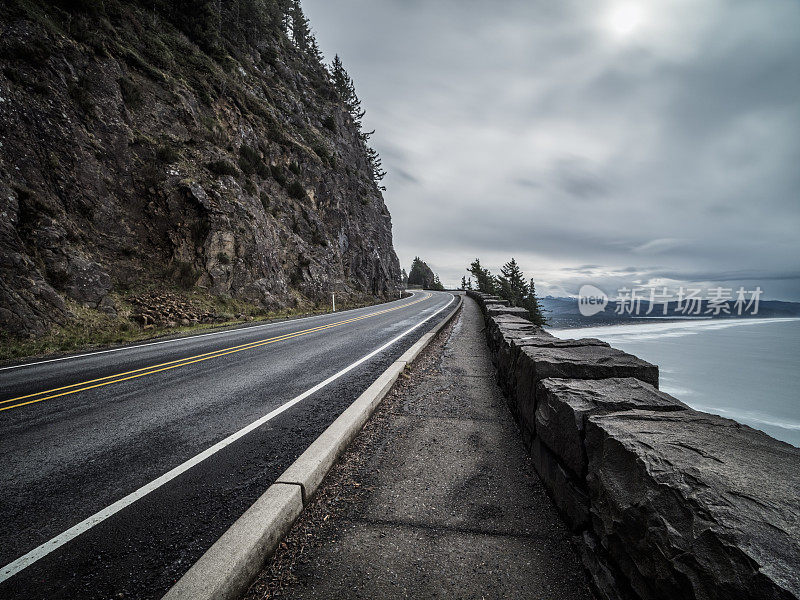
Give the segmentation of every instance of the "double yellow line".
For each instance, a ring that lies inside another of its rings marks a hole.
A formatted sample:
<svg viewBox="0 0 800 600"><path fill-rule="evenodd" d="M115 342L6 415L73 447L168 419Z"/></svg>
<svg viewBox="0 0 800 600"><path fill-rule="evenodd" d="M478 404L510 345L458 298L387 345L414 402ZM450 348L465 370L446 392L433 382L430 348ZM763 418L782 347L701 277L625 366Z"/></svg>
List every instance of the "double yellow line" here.
<svg viewBox="0 0 800 600"><path fill-rule="evenodd" d="M316 332L340 326L408 307L430 298L430 293L421 298L405 304L345 320L292 333L269 338L180 359L112 375L39 392L1 401L0 405L0 412L39 402L134 379L145 376L197 363L227 355L310 334Z"/></svg>

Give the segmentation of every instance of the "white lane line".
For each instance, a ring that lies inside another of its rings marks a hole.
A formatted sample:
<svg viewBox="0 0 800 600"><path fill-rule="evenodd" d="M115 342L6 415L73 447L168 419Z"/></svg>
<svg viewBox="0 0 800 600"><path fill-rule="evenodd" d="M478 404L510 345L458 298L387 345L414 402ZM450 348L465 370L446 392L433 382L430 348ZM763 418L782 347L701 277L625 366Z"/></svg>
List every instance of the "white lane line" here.
<svg viewBox="0 0 800 600"><path fill-rule="evenodd" d="M78 536L142 498L269 421L375 356L415 330L450 306L455 298L415 325L401 333L393 339L321 382L255 421L225 438L207 449L133 492L96 513L0 569L0 583L6 580Z"/></svg>
<svg viewBox="0 0 800 600"><path fill-rule="evenodd" d="M333 315L337 313L327 313L319 315L313 315L296 319L291 319L277 323L269 323L214 332L203 334L191 335L173 339L116 348L44 360L36 362L0 367L0 371L30 367L48 363L82 358L97 355L171 343L197 339L205 337L228 334L245 331L249 331L282 324L298 322ZM339 314L345 314L350 312L372 308L379 305L375 305L343 311L338 311ZM412 297L416 296L417 292L412 292ZM390 304L401 300L384 303Z"/></svg>

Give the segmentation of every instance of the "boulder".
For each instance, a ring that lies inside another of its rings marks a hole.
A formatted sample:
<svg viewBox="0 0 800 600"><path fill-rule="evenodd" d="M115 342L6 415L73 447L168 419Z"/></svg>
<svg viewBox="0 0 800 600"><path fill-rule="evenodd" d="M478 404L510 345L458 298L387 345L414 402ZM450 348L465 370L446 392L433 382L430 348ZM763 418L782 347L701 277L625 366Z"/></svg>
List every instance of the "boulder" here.
<svg viewBox="0 0 800 600"><path fill-rule="evenodd" d="M101 311L112 317L117 317L118 312L113 299L107 295L101 301L98 307L100 311Z"/></svg>
<svg viewBox="0 0 800 600"><path fill-rule="evenodd" d="M602 546L642 600L689 598L698 600L797 599L800 592L800 450L756 430L721 417L690 410L663 412L637 410L589 416L586 422L587 482L591 500L592 527Z"/></svg>
<svg viewBox="0 0 800 600"><path fill-rule="evenodd" d="M637 409L660 411L687 410L688 406L671 396L635 378L610 378L601 380L544 379L538 383L536 391L536 435L558 457L559 461L575 475L581 478L585 477L587 464L583 444L585 424L589 416L617 411Z"/></svg>

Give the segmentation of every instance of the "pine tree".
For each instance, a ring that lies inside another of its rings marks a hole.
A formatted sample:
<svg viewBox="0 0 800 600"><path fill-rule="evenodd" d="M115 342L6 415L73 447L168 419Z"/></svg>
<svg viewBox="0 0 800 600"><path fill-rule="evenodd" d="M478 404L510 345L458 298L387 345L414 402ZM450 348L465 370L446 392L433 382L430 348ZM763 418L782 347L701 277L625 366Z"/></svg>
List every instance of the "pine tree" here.
<svg viewBox="0 0 800 600"><path fill-rule="evenodd" d="M223 54L222 49L222 18L221 9L216 0L197 0L191 3L186 0L182 0L174 3L160 2L159 7L162 13L179 26L189 38L195 41L204 50L214 57L219 57Z"/></svg>
<svg viewBox="0 0 800 600"><path fill-rule="evenodd" d="M511 295L511 291L509 283L507 279L502 276L495 276L495 294L500 297L507 300Z"/></svg>
<svg viewBox="0 0 800 600"><path fill-rule="evenodd" d="M355 87L349 75L345 69L339 56L336 54L329 69L331 81L341 100L344 104L357 126L361 129L361 120L366 113L361 107L361 103L355 91ZM362 139L366 142L372 132L366 134L362 134Z"/></svg>
<svg viewBox="0 0 800 600"><path fill-rule="evenodd" d="M544 326L547 322L535 293L535 284L533 279L531 277L530 282L527 286L527 293L523 301L522 306L528 310L529 314L529 319L535 324L539 326Z"/></svg>
<svg viewBox="0 0 800 600"><path fill-rule="evenodd" d="M467 288L466 276L462 276L460 289L462 290L466 290Z"/></svg>
<svg viewBox="0 0 800 600"><path fill-rule="evenodd" d="M476 258L471 264L468 270L475 278L478 291L490 294L495 294L497 286L494 278L489 270L482 267L479 259Z"/></svg>
<svg viewBox="0 0 800 600"><path fill-rule="evenodd" d="M386 191L385 187L380 183L387 174L382 165L382 161L378 152L368 144L370 138L375 131L361 132L362 122L365 112L356 93L354 83L346 71L338 54L334 58L329 69L331 82L351 116L356 126L359 130L359 136L365 149L373 180L381 191Z"/></svg>
<svg viewBox="0 0 800 600"><path fill-rule="evenodd" d="M303 51L309 50L311 40L313 40L308 19L305 17L300 4L300 0L292 0L288 13L292 36L292 40L299 49Z"/></svg>
<svg viewBox="0 0 800 600"><path fill-rule="evenodd" d="M501 275L497 278L499 286L498 294L509 301L511 305L517 307L522 306L523 301L528 295L528 285L525 279L524 275L517 262L513 258L501 268Z"/></svg>
<svg viewBox="0 0 800 600"><path fill-rule="evenodd" d="M467 280L467 285L466 289L469 290L473 290L472 280L473 279L469 278Z"/></svg>
<svg viewBox="0 0 800 600"><path fill-rule="evenodd" d="M309 44L308 53L320 64L324 64L324 56L318 45L316 38L311 34Z"/></svg>
<svg viewBox="0 0 800 600"><path fill-rule="evenodd" d="M167 19L214 59L223 60L231 51L235 53L241 46L243 41L255 47L260 47L270 44L274 41L273 37L281 31L286 32L291 31L291 18L290 14L294 0L149 0L147 4L153 12ZM96 2L101 5L110 3Z"/></svg>
<svg viewBox="0 0 800 600"><path fill-rule="evenodd" d="M379 184L387 174L382 167L382 161L378 152L373 148L367 145L367 156L372 172L373 181L376 183L381 191L386 191L386 187Z"/></svg>

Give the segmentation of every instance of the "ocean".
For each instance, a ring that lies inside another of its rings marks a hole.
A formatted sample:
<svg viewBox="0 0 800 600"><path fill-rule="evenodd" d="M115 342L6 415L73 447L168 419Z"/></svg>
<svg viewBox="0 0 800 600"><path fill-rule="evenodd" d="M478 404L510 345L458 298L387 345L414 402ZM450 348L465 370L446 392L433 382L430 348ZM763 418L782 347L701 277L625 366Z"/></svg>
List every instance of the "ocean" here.
<svg viewBox="0 0 800 600"><path fill-rule="evenodd" d="M695 409L727 417L761 430L774 437L800 447L800 318L689 320L673 322L654 322L648 319L645 323L550 330L552 334L562 338L594 337L660 366L660 389L676 397Z"/></svg>

